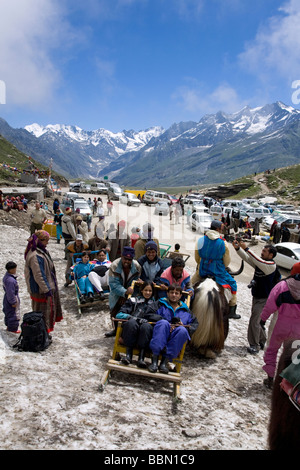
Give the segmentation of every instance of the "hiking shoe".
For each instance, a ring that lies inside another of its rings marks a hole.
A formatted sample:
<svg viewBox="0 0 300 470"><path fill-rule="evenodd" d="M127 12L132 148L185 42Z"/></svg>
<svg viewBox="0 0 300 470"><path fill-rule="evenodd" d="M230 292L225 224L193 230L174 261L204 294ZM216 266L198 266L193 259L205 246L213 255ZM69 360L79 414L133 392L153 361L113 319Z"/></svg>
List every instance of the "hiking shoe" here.
<svg viewBox="0 0 300 470"><path fill-rule="evenodd" d="M257 347L252 345L250 345L247 349L247 350L250 354L254 355L258 354L259 351Z"/></svg>

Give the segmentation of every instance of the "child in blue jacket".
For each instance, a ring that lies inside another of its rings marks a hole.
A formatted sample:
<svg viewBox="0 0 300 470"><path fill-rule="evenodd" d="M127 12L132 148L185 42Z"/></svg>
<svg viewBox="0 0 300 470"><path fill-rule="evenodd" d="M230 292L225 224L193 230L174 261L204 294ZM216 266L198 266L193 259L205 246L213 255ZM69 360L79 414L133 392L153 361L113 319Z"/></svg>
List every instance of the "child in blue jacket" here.
<svg viewBox="0 0 300 470"><path fill-rule="evenodd" d="M180 300L182 293L182 287L172 284L168 289L166 298L159 299L159 308L155 313L163 318L154 325L152 340L150 342L150 348L153 354L152 363L149 367L149 372L157 372L158 368L158 357L162 353L162 359L159 368L160 372L167 374L169 370L167 366L168 361L171 361L178 356L184 344L189 340L198 327L198 321L185 303Z"/></svg>
<svg viewBox="0 0 300 470"><path fill-rule="evenodd" d="M20 331L18 330L20 318L20 307L19 290L16 273L17 267L17 263L11 261L6 264L6 273L3 278L3 288L5 293L3 300L3 310L5 318L5 324L8 331L15 333L20 333Z"/></svg>
<svg viewBox="0 0 300 470"><path fill-rule="evenodd" d="M94 291L93 286L88 277L89 273L93 269L94 265L89 262L90 260L88 252L83 252L80 261L71 267L71 277L75 279L77 283L80 294L80 302L85 304L87 300L92 302L94 299Z"/></svg>

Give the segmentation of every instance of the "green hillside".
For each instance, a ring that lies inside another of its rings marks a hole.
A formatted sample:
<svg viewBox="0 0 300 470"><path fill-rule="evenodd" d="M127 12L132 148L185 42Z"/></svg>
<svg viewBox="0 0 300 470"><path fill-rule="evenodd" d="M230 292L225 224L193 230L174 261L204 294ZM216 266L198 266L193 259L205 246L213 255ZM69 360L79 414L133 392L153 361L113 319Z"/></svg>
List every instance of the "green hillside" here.
<svg viewBox="0 0 300 470"><path fill-rule="evenodd" d="M20 184L20 177L22 170L27 170L30 162L42 173L41 177L43 177L43 172L47 172L48 168L30 157L16 148L15 146L8 141L0 134L0 185ZM52 173L56 180L66 180L53 172Z"/></svg>

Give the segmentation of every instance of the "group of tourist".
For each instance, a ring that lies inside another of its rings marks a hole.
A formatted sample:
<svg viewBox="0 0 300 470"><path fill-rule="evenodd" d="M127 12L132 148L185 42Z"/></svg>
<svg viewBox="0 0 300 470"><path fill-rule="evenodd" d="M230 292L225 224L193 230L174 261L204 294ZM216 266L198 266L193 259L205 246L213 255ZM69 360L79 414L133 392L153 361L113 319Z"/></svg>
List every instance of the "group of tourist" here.
<svg viewBox="0 0 300 470"><path fill-rule="evenodd" d="M13 196L9 195L5 196L4 195L1 189L0 192L0 209L9 212L14 209L14 210L23 211L27 212L28 206L28 201L25 197L24 195L18 196Z"/></svg>
<svg viewBox="0 0 300 470"><path fill-rule="evenodd" d="M176 253L169 266L165 266L160 256L159 241L154 235L154 227L146 222L141 229L135 228L129 236L124 219L118 222L117 227L111 226L105 231L101 215L95 226L93 234L89 236L86 223L78 213L73 214L71 208L67 208L64 214L60 211L59 202L55 201L53 208L59 238L64 238L66 266L65 275L65 287L76 282L81 303L91 302L97 297L103 301L105 290L109 296L109 306L113 329L106 333L106 337L115 336L117 321L123 321L122 339L127 351L121 362L129 365L132 361L133 349L138 346L140 353L137 365L142 368L146 368L145 351L152 350L152 362L148 369L153 372L169 373L168 363L177 357L185 342L190 340L198 325L197 318L193 314L189 305L193 300L195 283L211 275L229 294L229 318L238 320L237 307L237 283L228 270L230 259L228 244L224 237L224 223L214 220L205 235L198 239L195 251L196 272L191 280L180 252ZM277 352L284 340L293 337L300 340L300 263L296 263L288 279L282 281L276 265L276 248L272 245L265 245L259 257L242 241L234 240L232 244L238 256L255 269L251 287L253 300L248 330L249 354L255 354L266 347L264 358L267 375L266 385L271 387L275 372ZM55 324L63 318L54 263L47 247L51 235L41 228L47 219L47 213L37 202L31 215L30 236L25 252L25 278L33 310L43 312L48 334L52 332ZM3 307L7 329L12 332L19 332L20 304L16 272L18 264L8 261L3 282L5 292ZM265 323L272 313L274 319L266 336ZM134 280L138 289L131 288ZM159 355L162 359L158 365Z"/></svg>

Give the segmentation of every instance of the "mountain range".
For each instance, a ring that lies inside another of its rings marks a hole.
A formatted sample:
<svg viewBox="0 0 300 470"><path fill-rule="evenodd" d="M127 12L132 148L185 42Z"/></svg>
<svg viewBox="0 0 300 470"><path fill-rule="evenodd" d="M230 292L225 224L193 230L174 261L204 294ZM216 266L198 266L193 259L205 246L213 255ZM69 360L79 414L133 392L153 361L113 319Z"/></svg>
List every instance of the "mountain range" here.
<svg viewBox="0 0 300 470"><path fill-rule="evenodd" d="M277 102L256 108L246 107L234 114L219 113L206 115L198 122L177 122L167 129L158 126L142 131L124 131L116 133L103 129L92 131L85 131L76 126L56 125L41 126L37 124L31 124L22 129L12 129L5 120L0 119L0 134L22 151L48 166L51 157L53 161L53 169L69 178L96 178L107 176L124 185L148 187L191 185L227 182L245 175L270 169L296 164L300 162L300 111L281 102Z"/></svg>

